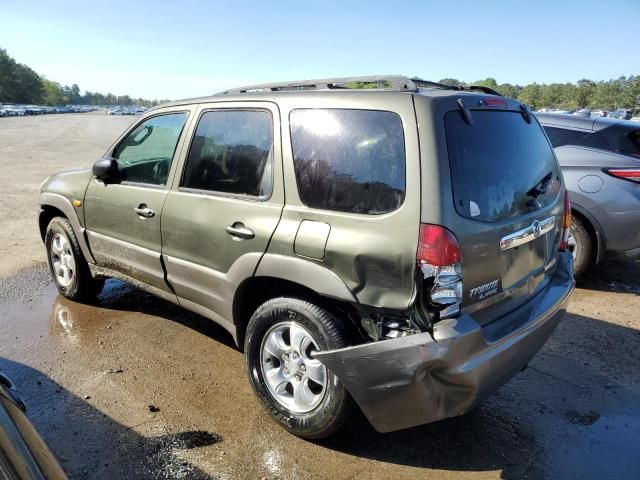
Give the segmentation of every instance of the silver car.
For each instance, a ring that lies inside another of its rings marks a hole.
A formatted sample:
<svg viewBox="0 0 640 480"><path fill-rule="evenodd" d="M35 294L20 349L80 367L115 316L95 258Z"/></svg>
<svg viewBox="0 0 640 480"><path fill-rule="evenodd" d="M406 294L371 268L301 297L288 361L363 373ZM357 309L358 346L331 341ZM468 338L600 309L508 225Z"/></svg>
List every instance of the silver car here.
<svg viewBox="0 0 640 480"><path fill-rule="evenodd" d="M590 267L603 261L605 257L636 258L640 255L640 123L606 118L581 118L576 116L538 113L538 118L550 139L563 172L573 210L573 222L569 241L575 260L575 275L583 273Z"/></svg>

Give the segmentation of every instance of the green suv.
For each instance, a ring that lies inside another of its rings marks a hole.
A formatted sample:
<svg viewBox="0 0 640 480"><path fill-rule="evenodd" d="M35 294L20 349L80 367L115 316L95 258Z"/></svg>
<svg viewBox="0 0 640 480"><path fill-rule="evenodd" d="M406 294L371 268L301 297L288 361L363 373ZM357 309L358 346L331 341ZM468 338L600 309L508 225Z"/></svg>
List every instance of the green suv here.
<svg viewBox="0 0 640 480"><path fill-rule="evenodd" d="M566 250L570 211L562 176L547 136L526 106L483 87L453 87L400 77L365 77L261 85L231 90L210 97L173 102L149 110L89 169L50 176L41 186L39 224L54 281L61 295L81 301L98 295L107 277L118 278L206 317L227 329L245 354L249 381L270 415L288 431L306 438L322 438L338 430L356 403L379 432L386 432L463 414L525 366L545 342L563 316L573 286L572 255Z"/></svg>

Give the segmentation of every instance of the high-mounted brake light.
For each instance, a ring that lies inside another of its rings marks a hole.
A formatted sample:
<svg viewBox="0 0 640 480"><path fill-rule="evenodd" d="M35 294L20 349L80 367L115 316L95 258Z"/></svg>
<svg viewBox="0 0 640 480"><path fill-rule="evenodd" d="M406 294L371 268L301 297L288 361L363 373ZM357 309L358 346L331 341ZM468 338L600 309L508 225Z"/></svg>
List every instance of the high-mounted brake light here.
<svg viewBox="0 0 640 480"><path fill-rule="evenodd" d="M493 107L500 107L507 108L507 103L504 99L489 97L484 99L484 103L486 106Z"/></svg>
<svg viewBox="0 0 640 480"><path fill-rule="evenodd" d="M459 306L462 301L463 292L460 249L454 234L442 226L436 225L420 224L419 241L416 257L416 262L425 280L432 279L433 283L428 293L430 302L440 307L440 317L445 318L457 315L459 311Z"/></svg>
<svg viewBox="0 0 640 480"><path fill-rule="evenodd" d="M565 191L564 202L563 223L563 227L561 240L560 247L560 251L564 251L568 250L568 240L571 223L572 222L571 207L569 199L568 191Z"/></svg>
<svg viewBox="0 0 640 480"><path fill-rule="evenodd" d="M613 169L605 169L604 171L610 175L619 178L631 181L640 183L640 169L634 168L615 168Z"/></svg>

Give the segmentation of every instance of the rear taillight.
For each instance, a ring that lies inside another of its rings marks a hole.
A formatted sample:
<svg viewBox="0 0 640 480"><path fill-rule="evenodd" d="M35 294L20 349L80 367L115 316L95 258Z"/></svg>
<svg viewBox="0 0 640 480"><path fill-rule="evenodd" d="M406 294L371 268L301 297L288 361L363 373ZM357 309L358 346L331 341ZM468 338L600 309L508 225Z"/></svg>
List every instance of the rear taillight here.
<svg viewBox="0 0 640 480"><path fill-rule="evenodd" d="M438 225L421 224L420 228L418 249L416 255L417 266L421 271L425 280L432 280L428 292L430 303L438 307L441 318L455 316L459 311L459 306L462 301L463 289L461 267L461 256L460 249L455 236L447 229Z"/></svg>
<svg viewBox="0 0 640 480"><path fill-rule="evenodd" d="M634 168L615 168L613 169L605 169L604 171L608 174L618 178L635 182L640 183L640 169Z"/></svg>
<svg viewBox="0 0 640 480"><path fill-rule="evenodd" d="M568 250L568 240L571 223L571 207L568 192L565 190L564 203L563 223L562 228L563 228L560 246L560 251L564 251Z"/></svg>

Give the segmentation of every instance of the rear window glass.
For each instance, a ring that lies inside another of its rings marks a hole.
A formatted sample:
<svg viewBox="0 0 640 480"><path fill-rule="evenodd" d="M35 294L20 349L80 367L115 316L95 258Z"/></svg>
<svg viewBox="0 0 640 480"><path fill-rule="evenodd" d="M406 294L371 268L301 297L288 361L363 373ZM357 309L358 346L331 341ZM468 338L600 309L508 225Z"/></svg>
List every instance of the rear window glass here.
<svg viewBox="0 0 640 480"><path fill-rule="evenodd" d="M302 202L309 207L365 214L378 214L395 210L402 204L405 194L405 148L402 121L396 113L381 111L335 109L296 109L290 113L290 123L295 172L300 197Z"/></svg>
<svg viewBox="0 0 640 480"><path fill-rule="evenodd" d="M545 207L557 198L561 182L560 172L551 147L538 123L534 120L528 124L519 112L491 111L473 111L473 125L466 123L460 111L452 111L445 115L445 129L450 162L455 208L460 215L482 221L493 222L518 216Z"/></svg>

